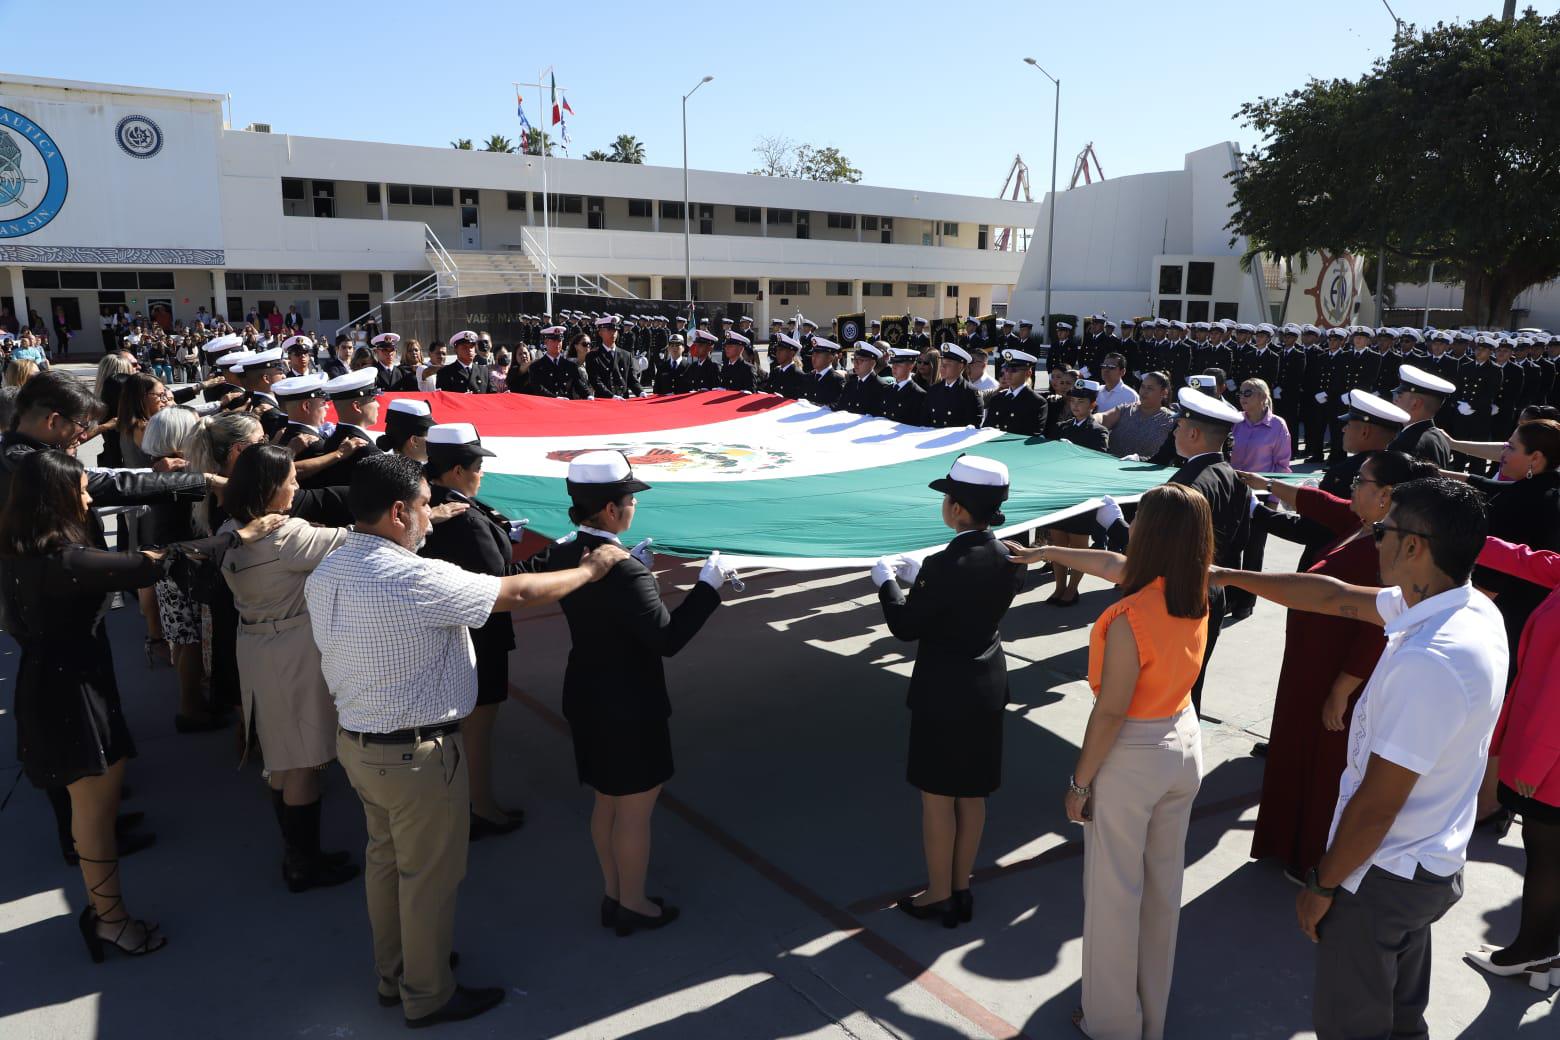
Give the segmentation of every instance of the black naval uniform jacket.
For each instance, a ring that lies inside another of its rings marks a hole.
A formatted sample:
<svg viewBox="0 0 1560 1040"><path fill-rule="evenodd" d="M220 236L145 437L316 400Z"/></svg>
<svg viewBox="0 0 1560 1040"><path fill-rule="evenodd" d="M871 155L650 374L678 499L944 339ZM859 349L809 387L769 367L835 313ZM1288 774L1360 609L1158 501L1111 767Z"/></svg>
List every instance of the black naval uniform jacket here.
<svg viewBox="0 0 1560 1040"><path fill-rule="evenodd" d="M758 385L757 369L749 362L741 358L721 366L720 377L720 385L722 389L738 391L752 391L757 389Z"/></svg>
<svg viewBox="0 0 1560 1040"><path fill-rule="evenodd" d="M720 389L720 365L708 357L702 360L686 360L676 381L678 392L689 392L716 389Z"/></svg>
<svg viewBox="0 0 1560 1040"><path fill-rule="evenodd" d="M986 399L983 426L1000 429L1006 432L1027 435L1041 435L1045 429L1048 410L1047 401L1026 385L1015 391L999 389L989 394Z"/></svg>
<svg viewBox="0 0 1560 1040"><path fill-rule="evenodd" d="M927 390L926 402L926 426L935 427L982 426L984 410L980 395L968 381L960 377L951 385L942 380L935 381Z"/></svg>
<svg viewBox="0 0 1560 1040"><path fill-rule="evenodd" d="M1024 582L1024 569L1007 558L991 531L963 531L943 550L927 557L908 595L892 580L878 588L888 628L898 640L919 641L907 699L909 710L933 718L955 719L998 711L1008 702L1008 682L999 624Z"/></svg>
<svg viewBox="0 0 1560 1040"><path fill-rule="evenodd" d="M832 405L833 410L868 416L877 416L882 414L888 389L893 384L875 375L869 375L864 378L852 374L847 377L839 395Z"/></svg>
<svg viewBox="0 0 1560 1040"><path fill-rule="evenodd" d="M1185 462L1167 482L1196 488L1204 495L1211 507L1215 540L1214 562L1220 566L1237 568L1249 535L1248 489L1219 452L1208 452ZM1107 541L1111 548L1120 551L1125 548L1128 529L1125 523L1118 521L1107 533Z"/></svg>
<svg viewBox="0 0 1560 1040"><path fill-rule="evenodd" d="M317 472L302 483L304 487L312 489L350 486L352 473L356 465L366 457L384 452L376 445L376 437L359 427L339 422L330 435L321 446L320 454L335 452L348 437L357 437L367 441L366 445L352 455Z"/></svg>
<svg viewBox="0 0 1560 1040"><path fill-rule="evenodd" d="M886 388L883 404L883 417L896 422L916 426L926 426L926 402L927 390L913 379L908 379L902 384L891 384Z"/></svg>
<svg viewBox="0 0 1560 1040"><path fill-rule="evenodd" d="M372 362L375 370L375 385L381 392L395 391L398 380L398 373L397 368L380 364L377 359ZM445 389L441 385L438 389Z"/></svg>
<svg viewBox="0 0 1560 1040"><path fill-rule="evenodd" d="M676 655L695 635L720 604L719 593L704 582L697 582L674 611L665 607L653 573L632 557L618 562L604 578L581 587L561 601L572 639L562 694L562 713L570 722L621 724L663 719L672 713L661 659ZM579 531L573 541L553 546L542 571L559 571L577 567L585 551L605 543L602 537Z"/></svg>
<svg viewBox="0 0 1560 1040"><path fill-rule="evenodd" d="M577 400L589 398L590 390L583 371L577 362L561 353L556 360L544 353L532 361L524 376L523 392L538 396ZM506 383L513 392L521 377L517 369L512 365Z"/></svg>
<svg viewBox="0 0 1560 1040"><path fill-rule="evenodd" d="M1242 383L1249 379L1260 378L1271 388L1280 385L1281 359L1280 354L1270 346L1261 351L1253 349L1246 351L1234 359L1232 378L1236 385L1236 390L1232 395L1238 403L1238 391Z"/></svg>
<svg viewBox="0 0 1560 1040"><path fill-rule="evenodd" d="M1349 347L1332 356L1327 391L1329 395L1329 406L1341 407L1343 394L1357 388L1372 392L1382 360L1380 355L1369 349L1357 351Z"/></svg>
<svg viewBox="0 0 1560 1040"><path fill-rule="evenodd" d="M1070 418L1066 419L1059 423L1056 433L1057 439L1067 441L1082 447L1101 452L1108 452L1110 431L1092 414L1089 419L1082 421Z"/></svg>
<svg viewBox="0 0 1560 1040"><path fill-rule="evenodd" d="M609 348L599 345L588 352L584 367L590 389L596 398L639 396L639 387L631 355L617 347Z"/></svg>
<svg viewBox="0 0 1560 1040"><path fill-rule="evenodd" d="M809 401L831 407L843 391L844 378L838 370L830 368L820 372L807 373L802 382L802 397Z"/></svg>
<svg viewBox="0 0 1560 1040"><path fill-rule="evenodd" d="M767 391L789 399L799 399L805 396L806 373L793 361L790 365L783 367L773 366L764 387Z"/></svg>
<svg viewBox="0 0 1560 1040"><path fill-rule="evenodd" d="M1275 396L1274 410L1284 417L1303 415L1303 403L1306 398L1305 391L1308 358L1306 348L1296 346L1283 349L1281 354L1277 382L1273 386Z"/></svg>
<svg viewBox="0 0 1560 1040"><path fill-rule="evenodd" d="M1457 426L1460 440L1490 440L1495 417L1491 411L1497 402L1501 386L1501 369L1490 362L1471 360L1460 366L1458 380L1459 390L1458 399L1469 403L1473 414L1458 415Z"/></svg>
<svg viewBox="0 0 1560 1040"><path fill-rule="evenodd" d="M481 394L489 391L489 366L476 361L468 367L457 360L451 360L439 367L436 372L435 382L436 390L444 392Z"/></svg>
<svg viewBox="0 0 1560 1040"><path fill-rule="evenodd" d="M324 453L324 438L320 438L318 428L290 419L287 424L275 439L276 446L288 447L292 442L305 435L313 437L313 443L299 449L294 455L295 461L316 457Z"/></svg>
<svg viewBox="0 0 1560 1040"><path fill-rule="evenodd" d="M1452 449L1449 436L1442 430L1435 426L1433 420L1428 419L1412 423L1404 427L1388 446L1388 450L1401 451L1419 459L1433 463L1440 469L1448 469L1451 463Z"/></svg>
<svg viewBox="0 0 1560 1040"><path fill-rule="evenodd" d="M445 560L472 572L502 577L516 573L523 568L514 565L507 517L487 504L466 497L446 487L436 484L430 486L431 506L436 507L452 501L468 503L469 507L465 512L431 527L419 555L429 558ZM469 629L478 660L493 655L507 655L516 645L511 612L494 612L481 627ZM529 563L534 565L546 561L533 557Z"/></svg>
<svg viewBox="0 0 1560 1040"><path fill-rule="evenodd" d="M655 367L652 383L652 394L661 395L683 392L685 388L679 385L679 381L687 382L687 370L690 360L683 356L675 361L664 359Z"/></svg>

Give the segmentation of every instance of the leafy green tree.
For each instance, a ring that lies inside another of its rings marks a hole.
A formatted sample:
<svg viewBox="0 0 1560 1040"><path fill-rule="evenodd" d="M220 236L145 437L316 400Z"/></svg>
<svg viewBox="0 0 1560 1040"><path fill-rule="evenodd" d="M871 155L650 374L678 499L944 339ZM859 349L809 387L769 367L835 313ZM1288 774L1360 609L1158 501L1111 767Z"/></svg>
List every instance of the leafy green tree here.
<svg viewBox="0 0 1560 1040"><path fill-rule="evenodd" d="M524 150L525 154L536 155L551 155L553 151L553 142L549 135L542 129L533 127L527 132Z"/></svg>
<svg viewBox="0 0 1560 1040"><path fill-rule="evenodd" d="M611 146L611 153L609 161L630 164L643 164L645 160L645 147L634 135L622 134L615 139Z"/></svg>
<svg viewBox="0 0 1560 1040"><path fill-rule="evenodd" d="M1292 257L1314 251L1387 254L1388 271L1420 270L1433 261L1464 278L1464 321L1489 328L1508 324L1513 301L1522 290L1560 275L1560 17L1528 11L1510 23L1491 17L1467 23L1439 24L1425 32L1405 26L1390 53L1358 80L1311 81L1297 91L1244 104L1238 113L1264 140L1233 176L1235 201L1229 231L1248 238L1252 251Z"/></svg>
<svg viewBox="0 0 1560 1040"><path fill-rule="evenodd" d="M760 159L759 167L748 172L756 175L855 183L861 180L862 175L837 148L831 146L822 148L807 144L798 144L782 136L768 136L759 138L753 149Z"/></svg>
<svg viewBox="0 0 1560 1040"><path fill-rule="evenodd" d="M460 138L450 142L452 148L460 150L473 150L473 143L472 139L466 138Z"/></svg>
<svg viewBox="0 0 1560 1040"><path fill-rule="evenodd" d="M507 153L512 153L516 150L514 144L506 136L495 134L489 137L482 150L490 152Z"/></svg>
<svg viewBox="0 0 1560 1040"><path fill-rule="evenodd" d="M592 149L584 154L582 158L586 160L593 161L609 162L616 161L611 154L600 149Z"/></svg>

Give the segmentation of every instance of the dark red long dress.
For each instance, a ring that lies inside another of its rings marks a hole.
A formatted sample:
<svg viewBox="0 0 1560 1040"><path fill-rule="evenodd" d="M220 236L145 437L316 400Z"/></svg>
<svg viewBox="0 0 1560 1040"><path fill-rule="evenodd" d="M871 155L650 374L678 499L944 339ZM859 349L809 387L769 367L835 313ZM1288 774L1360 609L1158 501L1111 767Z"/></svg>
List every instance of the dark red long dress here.
<svg viewBox="0 0 1560 1040"><path fill-rule="evenodd" d="M1294 610L1288 612L1284 656L1277 688L1258 817L1253 836L1251 858L1274 858L1303 872L1318 863L1325 848L1335 808L1349 733L1328 731L1322 723L1322 709L1337 675L1343 671L1366 680L1386 643L1382 628L1368 623ZM1370 536L1344 541L1360 530L1360 522L1347 501L1316 489L1301 489L1295 506L1300 515L1325 525L1337 535L1306 573L1327 575L1352 584L1371 586L1380 585L1378 552ZM1355 693L1344 716L1348 721L1359 692Z"/></svg>

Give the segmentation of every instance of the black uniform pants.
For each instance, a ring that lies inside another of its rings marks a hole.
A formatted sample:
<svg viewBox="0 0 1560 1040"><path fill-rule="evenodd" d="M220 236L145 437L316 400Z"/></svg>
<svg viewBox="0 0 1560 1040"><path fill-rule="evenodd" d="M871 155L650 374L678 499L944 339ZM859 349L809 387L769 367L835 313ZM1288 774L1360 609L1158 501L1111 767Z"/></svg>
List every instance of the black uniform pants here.
<svg viewBox="0 0 1560 1040"><path fill-rule="evenodd" d="M1316 403L1313 397L1306 409L1305 435L1306 457L1308 461L1319 462L1324 460L1327 444L1328 430L1337 406Z"/></svg>
<svg viewBox="0 0 1560 1040"><path fill-rule="evenodd" d="M1209 592L1208 632L1200 672L1190 693L1194 708L1200 718L1203 688L1209 663L1218 640L1226 608L1226 590L1222 587L1210 587Z"/></svg>
<svg viewBox="0 0 1560 1040"><path fill-rule="evenodd" d="M1301 423L1302 419L1299 404L1292 401L1276 402L1275 413L1284 420L1289 429L1291 444L1291 458L1300 458Z"/></svg>

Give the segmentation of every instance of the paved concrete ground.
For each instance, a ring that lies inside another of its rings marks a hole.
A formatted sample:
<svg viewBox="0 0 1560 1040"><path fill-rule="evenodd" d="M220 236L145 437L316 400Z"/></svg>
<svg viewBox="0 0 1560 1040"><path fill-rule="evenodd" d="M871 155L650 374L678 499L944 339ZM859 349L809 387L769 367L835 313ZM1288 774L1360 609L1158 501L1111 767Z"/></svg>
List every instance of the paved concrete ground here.
<svg viewBox="0 0 1560 1040"><path fill-rule="evenodd" d="M658 816L652 888L685 911L670 929L620 940L594 924L600 887L586 829L590 798L575 782L570 747L555 711L569 636L556 613L524 618L511 672L517 694L501 715L497 772L502 800L528 808L525 830L473 845L456 928L463 981L509 987L505 1006L443 1035L512 1038L1069 1037L1079 978L1081 831L1062 815L1062 794L1091 701L1083 681L1088 625L1113 594L1091 579L1081 606L1063 611L1040 604L1050 586L1027 589L1004 624L1014 681L1002 789L991 800L974 923L950 931L907 919L886 906L921 881L917 794L903 780L909 647L890 638L864 574L792 575L753 573L683 655L669 662L678 771ZM162 923L171 945L152 959L89 964L71 919L83 902L80 875L59 862L45 799L21 779L0 820L0 1038L363 1038L402 1035L398 1012L377 1007L361 884L290 896L279 880L279 842L256 766L239 767L230 734L175 736L172 674L140 657L141 619L128 607L109 616L125 701L142 754L131 766L132 808L145 810L159 843L123 863L131 910ZM1265 732L1282 643L1282 613L1264 606L1226 631L1208 684L1207 775L1192 826L1180 952L1169 1034L1173 1039L1308 1037L1313 949L1293 925L1293 889L1272 866L1246 859L1263 764L1248 749ZM1464 899L1437 928L1431 1036L1492 1038L1554 1036L1553 997L1477 973L1459 960L1462 949L1513 935L1523 859L1516 832L1501 843L1477 838ZM330 770L325 803L329 846L359 849L363 834L359 805L338 769ZM0 717L0 789L17 780L10 714ZM668 565L659 579L674 603L696 572ZM9 710L13 664L0 662L0 708ZM1292 567L1295 553L1271 545L1269 567Z"/></svg>

